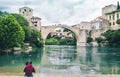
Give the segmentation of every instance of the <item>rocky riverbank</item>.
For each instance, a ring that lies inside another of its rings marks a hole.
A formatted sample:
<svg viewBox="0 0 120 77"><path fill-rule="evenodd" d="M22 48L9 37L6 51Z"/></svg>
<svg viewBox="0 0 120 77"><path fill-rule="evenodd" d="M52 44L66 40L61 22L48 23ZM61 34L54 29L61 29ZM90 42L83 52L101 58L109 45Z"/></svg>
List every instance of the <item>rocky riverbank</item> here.
<svg viewBox="0 0 120 77"><path fill-rule="evenodd" d="M118 74L105 74L107 75L101 74L89 74L77 75L78 74L74 75L70 75L66 74L62 75L63 74L59 75L61 74L57 75L59 74L40 74L42 73L38 74L40 73L36 73L35 72L34 77L120 77L120 75ZM10 75L0 75L0 77L23 77L25 76L21 76L20 74L20 76L16 76L12 75L14 76Z"/></svg>

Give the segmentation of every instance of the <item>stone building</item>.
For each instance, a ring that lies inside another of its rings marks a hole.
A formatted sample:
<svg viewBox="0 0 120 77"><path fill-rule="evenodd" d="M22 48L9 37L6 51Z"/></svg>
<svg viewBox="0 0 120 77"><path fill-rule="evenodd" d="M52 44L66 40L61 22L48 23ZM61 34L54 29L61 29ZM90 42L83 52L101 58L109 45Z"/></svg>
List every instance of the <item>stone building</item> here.
<svg viewBox="0 0 120 77"><path fill-rule="evenodd" d="M106 15L107 19L109 22L109 29L114 30L120 29L120 24L119 26L116 22L119 18L120 20L120 10L119 1L117 4L117 7L113 10L105 13L104 15ZM111 9L112 9L112 8L111 7Z"/></svg>
<svg viewBox="0 0 120 77"><path fill-rule="evenodd" d="M112 11L114 11L116 9L116 5L111 4L109 5L108 5L102 8L102 18L107 19L107 16L104 14Z"/></svg>
<svg viewBox="0 0 120 77"><path fill-rule="evenodd" d="M91 21L87 22L88 21L84 22L86 21L80 23L80 24L75 25L72 27L76 27L80 29L81 30L85 30L86 34L86 36L81 36L84 37L92 37L93 41L91 44L93 46L98 46L98 45L95 39L101 36L101 34L102 34L108 30L108 26L109 24L107 19L105 19L101 16L98 17Z"/></svg>
<svg viewBox="0 0 120 77"><path fill-rule="evenodd" d="M91 23L86 21L84 21L79 24L79 28L85 30L91 30Z"/></svg>
<svg viewBox="0 0 120 77"><path fill-rule="evenodd" d="M102 34L108 30L108 24L109 26L108 20L105 19L101 17L97 17L97 18L91 21L91 28L92 26L90 34L94 41L95 39L96 38L97 38L101 36L101 34Z"/></svg>
<svg viewBox="0 0 120 77"><path fill-rule="evenodd" d="M26 18L29 23L30 28L33 29L41 30L41 18L37 17L34 17L33 14L33 9L28 7L21 7L23 8L19 8L19 14L20 14Z"/></svg>

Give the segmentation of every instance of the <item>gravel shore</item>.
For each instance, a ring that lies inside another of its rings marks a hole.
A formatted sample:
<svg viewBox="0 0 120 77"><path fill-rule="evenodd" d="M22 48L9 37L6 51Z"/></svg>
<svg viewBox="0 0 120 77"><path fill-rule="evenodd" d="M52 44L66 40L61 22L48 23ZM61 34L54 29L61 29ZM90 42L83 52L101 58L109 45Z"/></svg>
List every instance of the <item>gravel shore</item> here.
<svg viewBox="0 0 120 77"><path fill-rule="evenodd" d="M66 74L62 75L54 74L55 75L51 74L43 74L39 73L41 74L37 73L33 75L35 76L33 77L120 77L120 75L118 74L109 74L105 75L101 74L91 74L77 75L70 75ZM25 77L23 76L12 76L4 75L0 75L0 77Z"/></svg>

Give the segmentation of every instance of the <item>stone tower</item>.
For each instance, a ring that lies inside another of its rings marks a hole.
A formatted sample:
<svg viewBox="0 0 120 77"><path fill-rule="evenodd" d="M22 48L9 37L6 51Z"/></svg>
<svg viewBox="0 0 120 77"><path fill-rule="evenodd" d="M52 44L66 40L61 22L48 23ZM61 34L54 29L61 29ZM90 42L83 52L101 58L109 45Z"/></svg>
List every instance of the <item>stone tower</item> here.
<svg viewBox="0 0 120 77"><path fill-rule="evenodd" d="M28 7L21 7L23 8L19 8L19 14L20 14L25 17L28 21L29 22L30 22L32 17L33 17L33 9Z"/></svg>
<svg viewBox="0 0 120 77"><path fill-rule="evenodd" d="M19 8L19 14L20 14L24 17L26 18L29 23L30 28L32 29L39 30L40 32L41 28L41 18L37 17L34 17L33 14L33 9L28 7L21 7L23 8Z"/></svg>

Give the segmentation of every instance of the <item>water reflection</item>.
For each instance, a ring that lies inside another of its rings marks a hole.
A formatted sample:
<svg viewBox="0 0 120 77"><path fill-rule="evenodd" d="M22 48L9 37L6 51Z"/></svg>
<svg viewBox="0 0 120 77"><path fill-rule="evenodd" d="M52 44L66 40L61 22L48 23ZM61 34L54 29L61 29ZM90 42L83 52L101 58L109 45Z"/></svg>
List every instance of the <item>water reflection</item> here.
<svg viewBox="0 0 120 77"><path fill-rule="evenodd" d="M46 73L63 73L74 74L72 73L77 74L75 73L80 74L97 73L108 74L112 74L112 73L116 74L116 73L118 74L120 70L119 64L120 60L119 57L120 59L120 53L117 51L120 51L120 49L118 48L111 48L101 47L103 48L99 47L83 47L67 46L63 46L49 45L51 46L46 46L45 51L43 55L45 57L42 57L43 62L41 64L41 72Z"/></svg>
<svg viewBox="0 0 120 77"><path fill-rule="evenodd" d="M116 48L98 47L80 47L70 46L66 46L60 45L62 46L54 45L49 45L42 48L36 48L32 50L28 51L23 51L11 53L0 53L0 72L9 72L13 73L18 72L23 72L23 69L26 62L27 61L29 60L33 62L33 66L34 64L37 71L37 72L48 73L71 74L85 74L94 73L111 74L120 74L120 65L119 67L120 61L120 48ZM11 70L12 69L14 70Z"/></svg>
<svg viewBox="0 0 120 77"><path fill-rule="evenodd" d="M23 72L24 64L25 66L26 61L31 61L34 63L32 64L36 66L36 67L40 65L41 58L43 50L41 49L36 48L34 49L30 52L26 51L28 52L24 51L17 52L19 51L15 52L13 52L9 53L11 52L5 53L6 52L0 53L0 72L5 73L5 72L16 73L14 72L19 73Z"/></svg>

